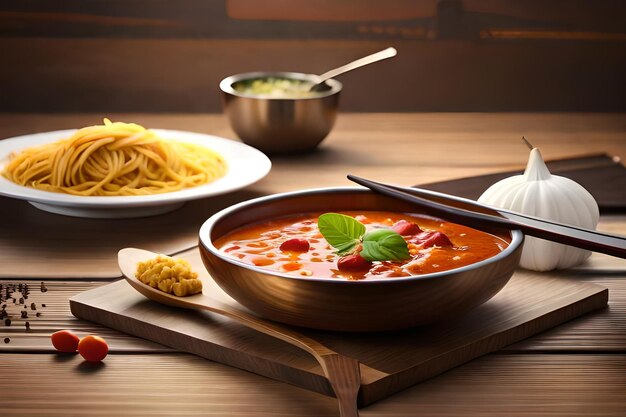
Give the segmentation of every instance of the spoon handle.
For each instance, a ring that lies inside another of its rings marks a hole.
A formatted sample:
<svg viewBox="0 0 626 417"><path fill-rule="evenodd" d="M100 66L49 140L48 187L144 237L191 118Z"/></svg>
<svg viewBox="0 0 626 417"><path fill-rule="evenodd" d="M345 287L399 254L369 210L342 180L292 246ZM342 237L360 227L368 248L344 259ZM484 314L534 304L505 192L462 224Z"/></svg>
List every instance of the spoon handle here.
<svg viewBox="0 0 626 417"><path fill-rule="evenodd" d="M315 340L274 322L264 320L223 303L211 299L210 305L205 303L198 303L194 305L198 308L227 317L247 327L284 341L308 352L318 361L334 391L338 402L341 417L358 417L357 398L361 383L359 364L357 360L340 354L333 351Z"/></svg>
<svg viewBox="0 0 626 417"><path fill-rule="evenodd" d="M267 320L259 318L253 315L211 298L210 303L201 302L195 303L195 308L205 310L215 314L221 315L252 329L279 339L306 351L312 355L317 359L332 354L336 353L315 340L277 323Z"/></svg>
<svg viewBox="0 0 626 417"><path fill-rule="evenodd" d="M397 54L397 50L393 47L389 47L389 48L356 60L352 62L332 70L320 75L317 84L320 84L327 80L336 76L352 70L378 61L395 56Z"/></svg>

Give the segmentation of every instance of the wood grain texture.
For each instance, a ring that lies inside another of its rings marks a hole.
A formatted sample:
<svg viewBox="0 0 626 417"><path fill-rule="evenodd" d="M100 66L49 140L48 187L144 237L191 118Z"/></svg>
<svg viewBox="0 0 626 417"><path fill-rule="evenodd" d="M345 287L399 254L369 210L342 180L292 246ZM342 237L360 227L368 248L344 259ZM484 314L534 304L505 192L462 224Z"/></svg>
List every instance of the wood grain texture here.
<svg viewBox="0 0 626 417"><path fill-rule="evenodd" d="M68 300L73 295L101 285L103 282L88 282L74 281L70 282L52 281L43 282L39 281L11 280L0 280L0 308L5 311L6 315L0 313L0 352L54 352L50 339L50 334L63 329L70 329L81 337L91 334L96 334L106 338L112 352L167 352L172 350L165 346L141 339L128 337L127 335L103 326L77 319L70 312ZM22 291L11 291L9 299L5 296L7 288L22 288ZM28 294L23 290L28 285ZM8 343L4 341L5 337L9 339Z"/></svg>
<svg viewBox="0 0 626 417"><path fill-rule="evenodd" d="M385 401L380 402L365 409L364 415L397 417L406 416L523 416L619 416L624 414L623 392L626 381L624 377L625 366L622 355L511 355L501 356L490 355L405 391ZM603 368L596 372L596 366Z"/></svg>
<svg viewBox="0 0 626 417"><path fill-rule="evenodd" d="M3 271L16 272L28 267L35 273L74 276L74 281L46 281L49 291L42 295L32 290L33 301L51 300L41 319L31 321L33 332L27 333L20 317L9 328L0 323L0 408L6 416L126 415L131 416L177 415L304 416L336 416L336 400L190 355L157 353L159 346L71 318L67 301L73 294L102 284L77 282L103 270L115 272L111 262L87 254L91 264L68 256L62 263L51 258L64 255L50 247L74 243L62 235L52 235L44 228L32 235L49 243L38 246L36 240L17 248L1 234L30 206L20 202L14 211L0 217L0 261ZM523 133L539 145L547 158L566 157L601 151L626 158L626 120L623 115L505 114L360 114L341 114L337 126L318 153L306 156L274 160L274 169L267 179L247 190L259 194L329 185L347 185L346 172L405 185L449 179L523 167L527 154L517 141ZM595 255L588 264L568 272L570 281L598 283L610 289L609 308L571 321L493 355L487 355L361 410L362 416L546 416L623 416L626 412L624 400L626 364L626 290L624 261ZM60 328L76 328L80 333L104 334L113 348L103 367L84 366L80 357L14 353L23 349L47 351L49 333ZM0 114L0 137L86 125L101 117L93 114L51 115ZM128 114L116 116L154 126L186 129L234 137L222 115L154 115ZM601 229L626 235L625 216L611 216L602 218ZM234 344L243 345L252 341L223 322L226 334ZM396 150L380 157L380 143L388 144ZM305 365L307 360L285 353L285 358ZM122 354L124 350L144 351L148 354ZM216 318L198 317L203 322ZM1 342L10 335L10 344Z"/></svg>
<svg viewBox="0 0 626 417"><path fill-rule="evenodd" d="M11 56L0 69L0 78L12 80L3 86L4 100L0 100L1 111L220 111L217 84L225 75L252 70L289 70L319 73L392 44L402 51L395 62L341 77L346 83L341 106L349 111L569 110L626 111L623 99L626 39L623 22L626 6L613 0L596 0L591 8L585 2L500 0L496 2L430 0L356 1L335 2L326 0L303 2L296 7L285 7L284 0L258 2L247 0L204 1L200 0L99 0L85 1L8 0L0 6L0 54ZM67 50L72 50L70 61L65 58Z"/></svg>
<svg viewBox="0 0 626 417"><path fill-rule="evenodd" d="M609 308L589 314L542 333L522 342L511 345L503 349L507 351L524 352L617 352L626 351L626 283L622 277L626 272L624 265L616 265L611 262L614 258L594 256L592 265L599 273L586 269L571 274L569 279L580 281L595 283L609 289ZM32 318L29 310L29 319L31 331L27 332L24 325L26 320L20 318L20 307L8 307L8 311L12 314L12 325L8 328L0 319L0 341L6 337L10 337L10 344L0 343L0 352L53 351L49 341L50 334L61 329L74 329L80 334L105 334L113 351L129 351L158 352L170 349L163 346L108 329L94 323L76 319L70 312L68 299L79 293L106 284L106 282L52 281L44 281L48 291L42 295L39 291L39 281L0 280L0 284L31 283L31 301L37 304L41 317ZM181 255L195 257L193 249L190 255ZM41 306L42 302L47 304L45 310ZM235 337L243 336L235 333Z"/></svg>
<svg viewBox="0 0 626 417"><path fill-rule="evenodd" d="M558 0L529 0L522 2L515 0L449 2L434 0L369 0L365 3L358 0L345 0L340 3L329 0L315 0L293 7L285 7L285 0L266 0L262 6L253 0L226 0L209 2L197 0L93 0L87 3L75 0L66 0L62 3L52 3L45 0L7 0L0 9L4 24L0 31L0 36L123 37L167 38L172 37L200 37L223 38L235 37L258 38L274 38L280 36L291 38L311 37L320 38L397 39L423 37L428 28L432 39L436 39L438 30L449 36L449 25L461 26L454 33L458 38L490 28L517 30L531 29L581 31L594 31L600 34L623 31L622 20L626 12L622 3L609 0L596 0L592 9L584 2L565 2Z"/></svg>
<svg viewBox="0 0 626 417"><path fill-rule="evenodd" d="M149 417L156 415L270 417L294 416L311 417L337 417L335 400L301 389L189 355L180 354L138 355L109 355L102 366L90 367L76 356L12 354L3 356L0 362L0 406L7 416L60 417L71 415ZM620 417L624 415L623 393L626 389L626 355L489 355L360 410L362 417L475 416L541 417L548 415L558 417L587 416Z"/></svg>
<svg viewBox="0 0 626 417"><path fill-rule="evenodd" d="M173 254L195 246L199 227L210 214L240 201L261 195L250 191L240 191L226 196L195 201L176 211L158 216L135 219L87 219L62 216L41 211L23 201L0 197L0 218L4 219L0 231L0 257L5 266L0 273L1 278L29 278L34 277L57 278L99 278L108 279L121 277L116 262L117 251L124 246L136 246L168 254Z"/></svg>
<svg viewBox="0 0 626 417"><path fill-rule="evenodd" d="M586 264L568 272L569 277L562 277L571 280L595 283L609 289L609 308L585 316L563 324L556 328L542 333L526 341L509 346L505 350L521 352L561 351L578 352L615 352L626 351L626 283L622 277L626 272L626 261L597 254L594 254ZM24 324L26 320L20 318L20 307L8 307L7 311L12 312L12 325L8 328L0 319L0 340L9 337L12 341L8 344L0 343L0 351L53 351L48 338L50 334L61 329L74 329L80 334L112 334L109 339L112 350L130 350L148 352L158 352L168 348L114 331L107 330L102 326L89 322L78 320L70 313L68 299L79 293L106 284L106 282L54 281L46 280L45 284L48 291L44 294L40 293L40 281L0 280L0 284L31 283L31 301L37 304L41 317L33 319L29 309L31 332L26 332ZM195 268L202 268L197 258L196 248L179 256L195 259ZM622 222L613 225L616 231L624 230L626 223ZM41 303L46 303L46 310L41 308Z"/></svg>
<svg viewBox="0 0 626 417"><path fill-rule="evenodd" d="M363 405L369 404L470 360L604 306L609 295L603 287L550 278L537 273L516 273L507 286L489 302L453 320L425 327L388 333L350 334L299 329L301 333L345 356L356 359L362 364L362 379L359 403ZM213 360L326 394L332 392L325 379L319 377L324 374L313 358L277 340L244 327L238 323L209 314L167 307L147 300L133 289L126 281L120 281L74 296L70 301L72 313L78 317L88 320ZM238 307L237 303L225 294L202 268L197 254L192 251L187 257L203 279L205 293L219 301ZM230 329L240 336L235 339L230 338Z"/></svg>
<svg viewBox="0 0 626 417"><path fill-rule="evenodd" d="M119 276L114 255L120 247L135 246L171 254L195 246L199 225L218 209L243 200L272 193L329 186L352 185L344 176L349 173L401 185L432 182L522 168L527 161L527 150L518 142L522 134L537 143L547 160L604 152L626 159L626 118L620 114L451 114L340 114L336 127L318 151L307 155L272 158L273 166L271 173L258 183L240 192L190 203L180 210L166 215L146 219L105 221L70 218L42 212L21 201L15 201L0 197L0 277L114 278ZM96 124L102 116L93 114L54 115L0 114L0 138L30 133ZM147 126L197 131L231 138L235 137L223 115L182 115L110 114L113 120L135 121ZM162 239L161 228L167 228L168 239ZM381 156L381 143L390 150ZM442 153L447 149L456 149L452 152Z"/></svg>
<svg viewBox="0 0 626 417"><path fill-rule="evenodd" d="M451 39L431 42L420 39L390 39L386 36L357 35L355 39L316 39L309 36L283 40L281 33L270 39L205 39L192 37L183 39L59 38L43 34L32 38L0 38L0 55L11 56L0 68L0 78L5 80L0 110L6 112L221 112L219 81L229 75L254 71L291 71L318 74L392 45L400 51L396 58L340 76L345 87L341 95L340 110L367 112L444 111L626 111L622 98L626 92L620 77L626 70L626 42L609 40L588 41L522 40L478 39L478 31L471 30L475 41ZM412 27L413 37L424 37L425 29ZM364 30L376 32L380 26L364 23ZM71 60L66 57L67 50L72 51ZM153 31L163 31L158 26Z"/></svg>

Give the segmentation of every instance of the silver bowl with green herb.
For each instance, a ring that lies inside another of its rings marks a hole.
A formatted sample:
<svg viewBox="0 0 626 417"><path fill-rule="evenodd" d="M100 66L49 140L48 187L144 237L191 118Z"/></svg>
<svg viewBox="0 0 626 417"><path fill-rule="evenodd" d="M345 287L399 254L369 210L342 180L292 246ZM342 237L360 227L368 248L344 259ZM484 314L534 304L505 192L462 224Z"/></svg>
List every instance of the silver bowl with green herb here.
<svg viewBox="0 0 626 417"><path fill-rule="evenodd" d="M224 111L228 118L235 133L246 143L267 153L276 154L302 153L315 149L330 132L337 116L339 96L343 85L334 79L327 80L324 84L311 90L317 81L318 75L289 72L252 72L230 76L221 81L220 86L222 93Z"/></svg>

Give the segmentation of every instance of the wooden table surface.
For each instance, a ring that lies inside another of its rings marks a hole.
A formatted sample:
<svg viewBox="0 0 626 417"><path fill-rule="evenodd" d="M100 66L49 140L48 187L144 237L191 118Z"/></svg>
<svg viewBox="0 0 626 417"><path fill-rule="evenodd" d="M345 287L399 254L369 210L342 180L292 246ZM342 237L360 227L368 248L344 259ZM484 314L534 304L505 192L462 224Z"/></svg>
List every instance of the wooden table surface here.
<svg viewBox="0 0 626 417"><path fill-rule="evenodd" d="M6 306L14 319L10 326L0 321L0 414L4 416L153 416L194 415L227 416L337 416L334 399L162 347L71 317L67 300L74 294L117 279L111 250L128 242L137 242L138 236L112 232L95 241L83 238L77 241L39 225L52 234L39 236L38 243L19 235L29 221L59 222L64 228L73 221L59 216L39 217L27 203L2 199L0 210L0 285L28 284L30 293L25 303ZM626 117L622 114L452 114L343 114L318 153L294 157L272 157L273 171L263 180L243 191L198 204L208 215L220 207L253 196L312 187L347 185L346 172L400 184L425 183L519 168L525 164L528 151L519 141L522 134L542 150L545 157L551 159L601 152L626 158ZM610 289L609 308L576 320L455 369L361 410L362 416L624 416L626 410L626 262L595 254L587 265L567 273L569 278L604 285ZM0 114L0 138L98 123L100 114ZM52 332L65 328L75 329L80 335L92 333L106 337L112 352L100 366L90 366L77 356L60 356L53 352L47 339ZM111 120L134 121L148 126L196 131L235 138L222 115L112 114ZM184 229L179 241L167 248L171 252L192 250L188 240L195 237L197 225L166 224ZM626 235L626 215L602 216L600 229ZM63 247L82 248L78 254L62 254ZM159 224L158 216L145 225Z"/></svg>

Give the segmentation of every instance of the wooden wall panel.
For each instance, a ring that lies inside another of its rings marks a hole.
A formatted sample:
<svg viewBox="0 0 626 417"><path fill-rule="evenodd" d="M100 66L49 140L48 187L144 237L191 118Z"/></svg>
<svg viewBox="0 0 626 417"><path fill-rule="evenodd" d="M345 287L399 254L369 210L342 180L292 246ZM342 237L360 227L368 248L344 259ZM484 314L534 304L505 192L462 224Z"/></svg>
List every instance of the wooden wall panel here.
<svg viewBox="0 0 626 417"><path fill-rule="evenodd" d="M288 70L318 73L394 44L400 52L396 58L340 77L345 86L342 98L342 111L626 111L626 26L626 3L606 0L577 2L508 0L480 2L469 0L427 0L421 1L389 0L389 5L380 0L334 2L326 0L312 0L306 7L319 6L322 12L305 16L307 7L280 8L285 0L269 0L257 3L246 0L105 0L81 1L9 0L0 5L0 111L18 112L127 111L162 112L220 112L218 80L233 73L257 70Z"/></svg>
<svg viewBox="0 0 626 417"><path fill-rule="evenodd" d="M388 43L375 41L291 40L233 40L0 38L0 81L0 111L79 111L220 112L219 79L234 73L259 70L286 70L319 73L350 60L386 47ZM527 42L474 43L463 41L414 42L394 42L400 54L395 58L340 77L344 87L341 106L343 111L423 111L604 110L625 110L626 85L622 75L626 73L626 43L598 43L552 42L536 44Z"/></svg>

